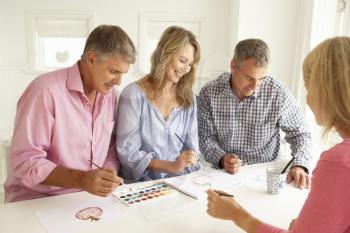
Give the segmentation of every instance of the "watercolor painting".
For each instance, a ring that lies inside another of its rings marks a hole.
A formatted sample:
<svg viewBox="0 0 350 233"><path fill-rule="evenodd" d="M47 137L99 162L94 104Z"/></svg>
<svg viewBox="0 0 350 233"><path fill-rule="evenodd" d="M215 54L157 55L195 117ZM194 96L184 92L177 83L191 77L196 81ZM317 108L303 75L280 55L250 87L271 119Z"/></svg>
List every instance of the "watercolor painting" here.
<svg viewBox="0 0 350 233"><path fill-rule="evenodd" d="M217 189L224 189L238 184L241 182L242 178L240 174L237 174L233 176L221 170L210 170L204 169L192 173L181 176L169 178L165 182L171 186L184 193L196 199L206 199L207 197L206 191L210 188Z"/></svg>
<svg viewBox="0 0 350 233"><path fill-rule="evenodd" d="M100 216L102 215L103 211L100 207L89 207L82 209L77 212L75 216L76 216L77 219L82 220L87 220L96 221L100 220Z"/></svg>
<svg viewBox="0 0 350 233"><path fill-rule="evenodd" d="M128 213L127 211L128 207L115 201L113 197L103 197L93 196L89 194L86 194L85 198L68 202L56 208L51 208L49 207L42 211L35 213L46 232L51 233L74 232L85 232L93 226L101 226L109 222L112 222Z"/></svg>

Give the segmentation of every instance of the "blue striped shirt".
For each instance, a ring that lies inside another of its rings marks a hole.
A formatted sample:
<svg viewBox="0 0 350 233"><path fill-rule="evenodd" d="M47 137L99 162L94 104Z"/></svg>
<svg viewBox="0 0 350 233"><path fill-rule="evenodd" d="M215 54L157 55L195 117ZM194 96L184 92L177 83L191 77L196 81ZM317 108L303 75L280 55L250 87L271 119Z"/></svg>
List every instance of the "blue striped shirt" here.
<svg viewBox="0 0 350 233"><path fill-rule="evenodd" d="M127 180L131 181L142 181L174 176L188 173L198 169L198 167L185 168L185 170L179 174L174 174L158 172L148 171L147 168L152 159L175 161L179 156L181 151L185 149L181 141L175 136L175 132L180 137L185 144L187 148L199 153L197 123L197 106L195 98L189 108L186 109L181 106L173 110L166 121L158 109L151 104L141 88L137 83L131 83L122 91L117 108L117 125L116 132L117 138L116 143L118 155L121 164L120 175Z"/></svg>

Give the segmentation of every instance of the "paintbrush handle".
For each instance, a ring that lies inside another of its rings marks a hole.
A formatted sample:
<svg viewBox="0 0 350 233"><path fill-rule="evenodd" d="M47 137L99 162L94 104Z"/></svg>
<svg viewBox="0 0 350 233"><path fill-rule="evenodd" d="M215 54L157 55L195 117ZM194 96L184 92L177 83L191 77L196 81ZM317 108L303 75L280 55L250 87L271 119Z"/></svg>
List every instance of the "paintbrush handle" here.
<svg viewBox="0 0 350 233"><path fill-rule="evenodd" d="M281 172L281 174L284 174L285 173L287 169L294 160L295 158L294 156L287 164Z"/></svg>
<svg viewBox="0 0 350 233"><path fill-rule="evenodd" d="M102 167L101 167L95 163L91 160L87 160L96 167L101 170L103 170Z"/></svg>
<svg viewBox="0 0 350 233"><path fill-rule="evenodd" d="M175 135L183 145L185 149L185 150L189 150L189 149L186 145L184 141L182 141L182 140L175 132Z"/></svg>
<svg viewBox="0 0 350 233"><path fill-rule="evenodd" d="M100 170L102 170L104 169L92 161L90 160L88 160L88 161ZM123 181L118 185L124 185L124 181Z"/></svg>
<svg viewBox="0 0 350 233"><path fill-rule="evenodd" d="M234 195L229 194L217 191L214 191L221 196L232 197L234 197Z"/></svg>

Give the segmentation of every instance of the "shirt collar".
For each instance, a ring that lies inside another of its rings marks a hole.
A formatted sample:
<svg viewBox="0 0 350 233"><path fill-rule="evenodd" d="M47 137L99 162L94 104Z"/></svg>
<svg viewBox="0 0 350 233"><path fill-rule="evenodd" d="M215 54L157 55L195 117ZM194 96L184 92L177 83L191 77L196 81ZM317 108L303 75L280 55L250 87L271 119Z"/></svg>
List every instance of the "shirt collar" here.
<svg viewBox="0 0 350 233"><path fill-rule="evenodd" d="M74 65L68 68L67 88L69 90L80 92L83 96L85 96L82 79L78 63L77 61ZM104 101L105 95L102 94L98 92L96 94L96 103L97 103L101 100L103 103ZM114 91L115 91L113 87L112 90L109 92Z"/></svg>
<svg viewBox="0 0 350 233"><path fill-rule="evenodd" d="M223 84L224 88L222 93L227 96L234 97L235 97L235 95L231 87L230 81L232 76L232 74L230 74L226 76L223 80Z"/></svg>
<svg viewBox="0 0 350 233"><path fill-rule="evenodd" d="M81 76L79 68L78 62L69 68L68 69L67 88L69 90L71 90L79 92L84 93L83 85Z"/></svg>

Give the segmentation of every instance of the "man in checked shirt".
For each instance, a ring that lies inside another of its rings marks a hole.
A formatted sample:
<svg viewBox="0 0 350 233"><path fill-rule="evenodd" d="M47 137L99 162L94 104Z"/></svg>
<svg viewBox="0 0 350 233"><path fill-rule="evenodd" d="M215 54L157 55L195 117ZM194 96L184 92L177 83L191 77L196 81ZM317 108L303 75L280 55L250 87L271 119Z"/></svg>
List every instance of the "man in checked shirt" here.
<svg viewBox="0 0 350 233"><path fill-rule="evenodd" d="M294 181L296 188L310 188L311 180L308 174L308 168L311 157L310 151L311 143L311 138L309 129L303 115L290 91L280 82L266 75L269 58L269 50L267 44L259 39L247 39L239 42L236 46L230 65L231 72L221 74L218 78L209 82L201 89L198 101L198 125L200 149L206 160L232 174L237 173L242 163L248 164L261 163L274 160L278 157L280 149L280 129L286 133L285 139L290 145L294 161L286 179L288 183Z"/></svg>

